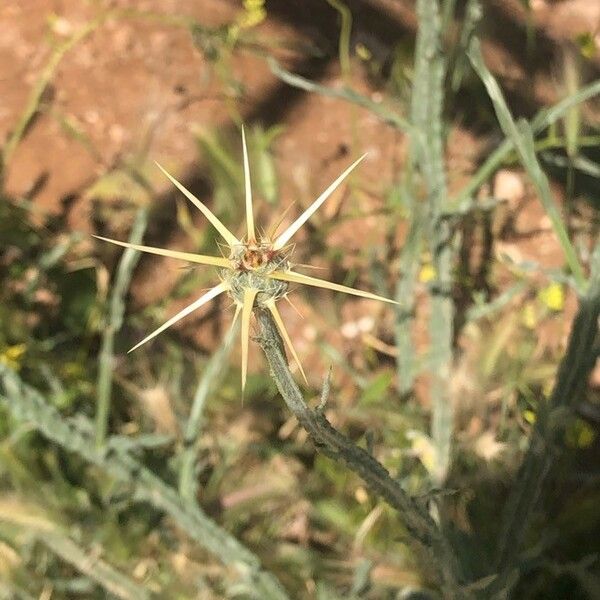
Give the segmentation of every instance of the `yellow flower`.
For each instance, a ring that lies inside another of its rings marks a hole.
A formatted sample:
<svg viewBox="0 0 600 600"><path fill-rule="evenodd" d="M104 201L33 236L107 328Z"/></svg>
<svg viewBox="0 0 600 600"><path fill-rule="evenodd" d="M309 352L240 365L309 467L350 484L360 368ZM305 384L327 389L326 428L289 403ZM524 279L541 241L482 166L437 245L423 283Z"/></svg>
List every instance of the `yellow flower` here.
<svg viewBox="0 0 600 600"><path fill-rule="evenodd" d="M234 23L229 26L228 31L228 35L230 43L234 44L242 30L249 29L258 25L264 21L267 15L265 7L265 0L243 0L243 11Z"/></svg>
<svg viewBox="0 0 600 600"><path fill-rule="evenodd" d="M233 323L241 316L242 370L242 390L245 385L247 372L250 316L255 306L269 310L279 329L305 380L304 372L276 305L277 300L287 297L289 283L298 283L396 304L395 301L370 293L296 272L291 261L292 246L287 243L327 199L359 163L364 159L365 154L352 164L282 233L274 239L256 235L253 212L248 156L244 131L242 127L247 235L244 239L237 239L204 204L157 163L159 167L170 180L204 215L217 230L229 247L229 257L216 257L133 244L95 236L99 239L136 250L191 262L220 267L221 282L174 316L134 346L129 352L138 348L183 318L224 292L228 293L234 301L236 308Z"/></svg>
<svg viewBox="0 0 600 600"><path fill-rule="evenodd" d="M529 409L527 409L523 411L523 418L530 424L534 424L536 421L536 414L533 410Z"/></svg>
<svg viewBox="0 0 600 600"><path fill-rule="evenodd" d="M250 28L259 24L266 18L266 9L264 8L265 0L243 0L244 14L241 20L240 25L241 28Z"/></svg>
<svg viewBox="0 0 600 600"><path fill-rule="evenodd" d="M564 310L565 298L565 294L562 286L555 282L553 282L538 292L540 301L546 305L550 310L558 312Z"/></svg>
<svg viewBox="0 0 600 600"><path fill-rule="evenodd" d="M26 351L26 344L18 344L6 347L4 350L0 351L0 363L14 370L18 370L20 366L21 357L22 358Z"/></svg>
<svg viewBox="0 0 600 600"><path fill-rule="evenodd" d="M435 279L437 274L434 266L430 263L426 263L422 265L418 278L421 283L428 283Z"/></svg>

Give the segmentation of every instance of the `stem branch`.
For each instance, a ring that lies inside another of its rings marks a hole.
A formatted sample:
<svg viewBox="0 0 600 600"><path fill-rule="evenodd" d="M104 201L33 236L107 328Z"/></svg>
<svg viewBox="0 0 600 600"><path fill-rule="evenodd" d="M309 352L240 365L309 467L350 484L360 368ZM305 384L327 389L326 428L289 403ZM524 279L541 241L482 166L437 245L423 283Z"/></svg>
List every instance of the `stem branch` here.
<svg viewBox="0 0 600 600"><path fill-rule="evenodd" d="M312 439L317 450L335 461L342 462L351 470L362 478L372 492L379 496L400 513L415 550L426 558L425 563L437 569L437 577L446 597L456 599L470 597L461 588L461 577L458 563L450 546L439 527L430 515L426 506L407 494L396 480L392 478L384 466L365 450L359 447L332 426L321 410L313 410L307 404L289 369L280 337L272 317L268 311L256 308L255 313L260 326L259 342L265 354L271 370L271 374L286 404Z"/></svg>

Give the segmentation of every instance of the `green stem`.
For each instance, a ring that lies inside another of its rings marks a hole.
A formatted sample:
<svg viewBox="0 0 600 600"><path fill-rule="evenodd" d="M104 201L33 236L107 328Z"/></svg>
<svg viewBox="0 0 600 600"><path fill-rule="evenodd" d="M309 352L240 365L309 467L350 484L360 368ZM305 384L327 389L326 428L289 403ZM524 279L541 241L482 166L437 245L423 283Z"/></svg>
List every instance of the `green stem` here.
<svg viewBox="0 0 600 600"><path fill-rule="evenodd" d="M519 155L522 165L527 171L538 192L539 198L550 220L578 289L582 292L585 282L585 276L576 252L570 240L559 211L552 195L549 182L547 177L541 168L534 149L534 126L524 121L517 123L512 116L498 82L486 66L480 48L479 41L475 37L471 42L468 55L472 65L484 85L493 104L499 124L507 138L511 139Z"/></svg>
<svg viewBox="0 0 600 600"><path fill-rule="evenodd" d="M507 593L514 579L513 574L541 489L560 451L561 439L567 419L586 388L589 375L596 361L599 341L598 320L600 316L600 244L596 247L592 260L592 274L586 295L581 299L579 309L573 323L567 349L559 368L554 388L548 403L539 409L527 452L522 463L517 479L505 508L502 531L497 552L496 569L498 576L489 590L500 597Z"/></svg>
<svg viewBox="0 0 600 600"><path fill-rule="evenodd" d="M413 202L410 218L410 228L400 258L400 275L396 284L395 298L398 303L396 308L395 331L395 337L398 354L396 361L398 380L398 390L402 396L410 393L412 389L417 370L414 342L412 335L412 325L414 320L415 298L416 283L420 266L420 259L424 225L421 205Z"/></svg>
<svg viewBox="0 0 600 600"><path fill-rule="evenodd" d="M328 4L339 12L341 19L341 26L338 50L341 71L343 79L347 82L350 75L350 41L352 22L352 15L349 9L344 3L339 0L326 0Z"/></svg>
<svg viewBox="0 0 600 600"><path fill-rule="evenodd" d="M407 131L411 129L411 125L407 121L394 111L388 110L380 104L348 87L339 88L333 88L321 85L285 69L281 65L275 58L268 56L267 63L273 75L289 85L310 93L315 93L323 96L341 99L361 107L365 108L378 117L384 122L392 126L401 131Z"/></svg>
<svg viewBox="0 0 600 600"><path fill-rule="evenodd" d="M263 568L258 557L235 538L211 519L197 506L186 505L175 490L110 438L102 449L94 444L92 423L80 415L77 421L65 419L53 406L48 403L36 389L24 383L15 372L0 363L0 404L4 405L14 418L38 430L43 436L101 469L117 481L126 486L134 501L145 503L168 515L187 536L195 541L236 573L245 585L246 591L251 591L256 597L267 600L288 600L288 596L276 578Z"/></svg>
<svg viewBox="0 0 600 600"><path fill-rule="evenodd" d="M515 140L507 137L488 157L468 183L452 200L451 205L460 206L464 201L473 196L476 192L490 177L494 172L498 170L507 158L515 149ZM592 98L600 93L600 79L593 82L576 93L559 102L549 109L543 109L537 114L531 123L531 127L534 134L539 133L554 123L576 105Z"/></svg>
<svg viewBox="0 0 600 600"><path fill-rule="evenodd" d="M103 446L106 436L109 416L114 364L114 341L115 335L122 325L125 312L125 303L124 298L129 286L134 269L139 259L140 253L131 249L126 249L122 256L117 269L116 278L111 297L107 324L104 330L99 360L97 385L97 397L95 422L97 446ZM131 231L129 243L139 244L143 237L147 223L147 210L143 207L138 212Z"/></svg>
<svg viewBox="0 0 600 600"><path fill-rule="evenodd" d="M431 315L429 321L430 348L429 361L432 413L431 438L436 451L435 466L431 473L437 484L441 484L445 479L450 466L454 415L452 403L449 397L449 381L453 357L454 317L455 309L452 297L452 267L455 261L453 234L449 221L443 217L448 208L447 190L444 157L443 117L445 61L441 45L441 21L438 0L420 0L416 3L419 26L416 45L415 72L411 111L413 130L411 144L415 163L420 175L419 181L425 189L427 202L426 217L424 221L433 266L435 270L435 280L431 286Z"/></svg>
<svg viewBox="0 0 600 600"><path fill-rule="evenodd" d="M535 147L536 153L552 149L568 149L568 140L561 138L556 138L552 136L545 139L540 140L535 143ZM596 135L591 135L587 136L580 136L577 141L578 148L583 148L590 147L594 148L600 145L600 136ZM575 154L570 156L576 156Z"/></svg>
<svg viewBox="0 0 600 600"><path fill-rule="evenodd" d="M153 595L136 582L114 568L92 552L87 552L77 544L69 537L57 531L40 531L38 535L41 542L66 562L72 565L82 573L102 587L105 592L122 600L149 600Z"/></svg>
<svg viewBox="0 0 600 600"><path fill-rule="evenodd" d="M197 483L195 475L195 468L197 453L195 442L200 430L205 405L210 393L217 385L223 376L228 366L227 358L230 353L233 342L238 332L238 327L234 326L230 329L218 350L213 354L207 363L195 393L189 417L184 432L184 449L181 455L181 464L179 474L179 494L186 503L196 504Z"/></svg>
<svg viewBox="0 0 600 600"><path fill-rule="evenodd" d="M381 497L400 514L415 550L426 559L423 563L433 567L446 598L461 599L470 597L461 587L462 577L457 559L450 545L424 505L408 495L396 480L392 478L384 466L365 450L359 447L332 426L322 412L326 399L321 400L320 408L313 410L307 405L299 388L290 372L280 336L270 312L256 308L255 313L260 326L259 342L270 366L272 376L286 404L312 439L318 451L335 461L343 463L363 480L374 494Z"/></svg>

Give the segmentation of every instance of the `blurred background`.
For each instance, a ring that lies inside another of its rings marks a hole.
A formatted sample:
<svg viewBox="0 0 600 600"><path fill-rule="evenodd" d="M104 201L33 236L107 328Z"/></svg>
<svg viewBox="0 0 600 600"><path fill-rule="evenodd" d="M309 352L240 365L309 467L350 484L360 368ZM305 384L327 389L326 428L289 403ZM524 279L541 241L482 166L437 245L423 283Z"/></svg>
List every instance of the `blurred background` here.
<svg viewBox="0 0 600 600"><path fill-rule="evenodd" d="M374 454L416 497L444 487L454 542L474 582L497 537L498 518L537 418L538 405L549 395L578 305L555 224L513 145L489 163L505 138L492 104L465 53L474 33L479 36L486 65L499 82L513 116L531 122L537 156L585 273L597 235L600 182L600 104L590 94L542 125L540 111L584 92L600 74L600 4L589 0L441 1L438 30L444 69L439 101L428 115L442 161L444 233L429 230L431 200L425 159L411 148L408 127L429 95L414 55L419 18L412 0L173 0L153 1L9 0L0 6L0 367L0 598L267 598L268 582L279 581L289 598L421 598L436 593L424 567L407 546L402 520L345 468L318 454L279 397L258 345L251 342L249 381L241 403L239 341L227 335L233 312L226 296L204 307L130 355L127 350L217 281L215 269L129 252L92 238L92 234L190 252L219 255L216 232L157 169L156 160L205 203L238 236L244 231L241 124L248 138L256 221L267 231L301 212L361 153L369 155L296 237L294 261L320 267L313 275L401 300L401 310L373 301L299 287L280 309L308 377L307 400L317 399L330 366L332 390L326 413L333 424ZM594 370L577 416L570 420L531 526L513 598L599 598L600 517L600 370ZM450 286L440 305L435 295L441 278ZM437 263L436 248L448 244L447 263Z"/></svg>

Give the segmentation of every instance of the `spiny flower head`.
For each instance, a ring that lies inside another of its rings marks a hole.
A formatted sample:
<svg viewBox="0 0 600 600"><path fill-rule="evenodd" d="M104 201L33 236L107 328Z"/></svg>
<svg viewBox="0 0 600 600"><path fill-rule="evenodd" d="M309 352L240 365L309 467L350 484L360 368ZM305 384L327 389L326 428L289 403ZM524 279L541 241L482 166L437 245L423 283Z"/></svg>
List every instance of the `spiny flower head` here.
<svg viewBox="0 0 600 600"><path fill-rule="evenodd" d="M242 127L242 139L244 168L247 235L242 239L237 239L205 205L162 167L157 165L175 186L196 206L217 230L229 248L229 256L216 257L128 243L97 236L97 238L120 246L189 262L220 267L221 282L202 295L194 302L175 315L128 351L135 350L183 318L224 292L228 293L236 306L232 327L241 315L242 381L242 391L245 386L247 374L250 318L255 307L269 310L273 317L285 342L305 379L306 377L276 305L277 300L287 297L289 283L297 283L391 303L396 302L377 295L299 273L292 269L290 240L304 224L338 187L356 166L364 159L365 154L352 164L290 225L279 235L273 239L256 234L253 211L249 164L245 135Z"/></svg>

